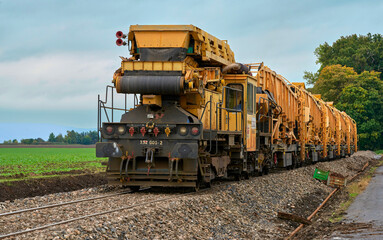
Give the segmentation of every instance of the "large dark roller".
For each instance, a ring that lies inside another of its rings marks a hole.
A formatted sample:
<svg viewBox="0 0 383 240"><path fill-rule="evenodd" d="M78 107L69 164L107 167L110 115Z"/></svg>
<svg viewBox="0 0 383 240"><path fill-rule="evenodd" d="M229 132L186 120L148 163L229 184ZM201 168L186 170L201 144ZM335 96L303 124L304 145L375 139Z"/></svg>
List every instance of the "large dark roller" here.
<svg viewBox="0 0 383 240"><path fill-rule="evenodd" d="M182 76L145 76L139 75L141 76L124 76L118 79L116 83L116 89L118 93L130 93L145 94L178 95L183 91L183 80Z"/></svg>

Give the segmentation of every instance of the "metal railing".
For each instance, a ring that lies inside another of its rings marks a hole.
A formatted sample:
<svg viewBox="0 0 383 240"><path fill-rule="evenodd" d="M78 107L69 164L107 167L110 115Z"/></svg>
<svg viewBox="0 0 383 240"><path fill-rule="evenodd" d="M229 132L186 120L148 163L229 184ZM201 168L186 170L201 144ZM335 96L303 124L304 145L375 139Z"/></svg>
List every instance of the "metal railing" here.
<svg viewBox="0 0 383 240"><path fill-rule="evenodd" d="M127 97L129 94L124 93L124 108L118 108L114 107L114 91L115 87L113 86L108 85L106 86L105 95L105 101L101 100L100 95L99 93L98 96L98 106L97 121L98 141L102 140L102 138L100 138L101 134L102 122L102 113L103 111L107 121L108 122L114 122L114 110L128 112L127 107ZM139 102L137 95L138 94L134 94L134 104L133 109L134 107L135 109ZM110 106L106 105L108 104L108 95L110 94L111 105ZM109 118L109 114L107 110L110 110L111 114Z"/></svg>
<svg viewBox="0 0 383 240"><path fill-rule="evenodd" d="M259 100L257 104L256 105L256 115L258 115L257 124L257 129L259 133L268 133L272 132L272 123L273 119L271 105L271 101L268 99L261 97L259 97ZM262 111L263 109L267 111L267 113L266 114L262 114ZM267 106L267 109L264 109L264 106Z"/></svg>
<svg viewBox="0 0 383 240"><path fill-rule="evenodd" d="M258 133L262 134L272 134L274 130L273 121L276 118L282 113L282 108L278 105L271 99L267 98L259 97L259 100L256 105L256 115L258 116L257 121L257 129ZM262 108L263 110L264 106L267 106L267 111L266 113L262 113Z"/></svg>

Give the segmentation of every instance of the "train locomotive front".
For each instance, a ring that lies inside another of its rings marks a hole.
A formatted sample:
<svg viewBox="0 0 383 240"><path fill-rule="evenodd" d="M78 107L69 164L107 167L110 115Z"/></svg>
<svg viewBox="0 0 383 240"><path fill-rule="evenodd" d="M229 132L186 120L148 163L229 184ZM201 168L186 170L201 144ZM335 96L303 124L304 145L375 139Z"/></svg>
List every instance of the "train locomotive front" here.
<svg viewBox="0 0 383 240"><path fill-rule="evenodd" d="M110 157L107 171L109 183L120 184L131 186L171 186L196 187L198 175L198 152L199 140L201 136L201 124L198 119L178 106L176 101L171 98L175 96L163 96L162 106L151 104L144 104L124 114L119 123L103 123L102 132L103 137L107 142L97 143L97 155L101 157Z"/></svg>
<svg viewBox="0 0 383 240"><path fill-rule="evenodd" d="M203 138L203 125L200 117L205 100L201 91L206 82L216 75L212 73L208 78L207 73L218 72L221 65L220 60L230 63L229 58L233 58L230 48L225 46L226 58L218 57L214 60L202 56L208 52L206 45L210 45L210 40L222 42L192 25L166 25L150 26L132 25L128 35L117 32L117 45L129 45L132 57L128 59L122 57L121 67L115 72L113 82L116 93L140 95L139 104L135 105L133 109L123 114L120 122L104 122L99 129L102 141L96 144L97 157L108 157L107 176L109 184L116 184L128 186L134 189L140 186L170 186L198 188L203 179L202 175L209 175L209 171L202 161L206 161L202 153L207 146ZM210 68L206 69L200 66L207 63ZM209 66L214 61L215 67ZM128 43L122 40L127 39Z"/></svg>

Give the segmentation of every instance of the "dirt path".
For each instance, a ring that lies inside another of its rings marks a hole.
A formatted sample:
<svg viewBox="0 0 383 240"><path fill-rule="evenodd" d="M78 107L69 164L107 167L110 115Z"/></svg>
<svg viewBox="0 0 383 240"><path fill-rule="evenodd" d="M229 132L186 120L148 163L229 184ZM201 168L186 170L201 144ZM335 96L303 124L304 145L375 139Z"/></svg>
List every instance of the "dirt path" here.
<svg viewBox="0 0 383 240"><path fill-rule="evenodd" d="M343 222L346 224L354 224L360 227L354 231L337 231L332 234L328 239L342 239L346 238L365 239L383 239L383 169L383 165L375 171L374 175L369 184L367 188L362 194L358 195L354 202L350 206L347 210L347 213Z"/></svg>

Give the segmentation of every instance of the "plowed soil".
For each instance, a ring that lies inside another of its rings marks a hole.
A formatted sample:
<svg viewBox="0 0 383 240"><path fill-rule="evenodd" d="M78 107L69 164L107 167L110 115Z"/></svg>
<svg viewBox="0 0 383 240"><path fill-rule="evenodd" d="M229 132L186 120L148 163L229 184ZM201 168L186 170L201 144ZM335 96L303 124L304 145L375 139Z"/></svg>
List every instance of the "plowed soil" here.
<svg viewBox="0 0 383 240"><path fill-rule="evenodd" d="M75 190L102 185L107 183L105 176L105 174L84 174L86 175L65 176L40 179L33 179L17 181L0 183L0 202L8 200L12 200L21 198L39 196L53 193L74 191Z"/></svg>

